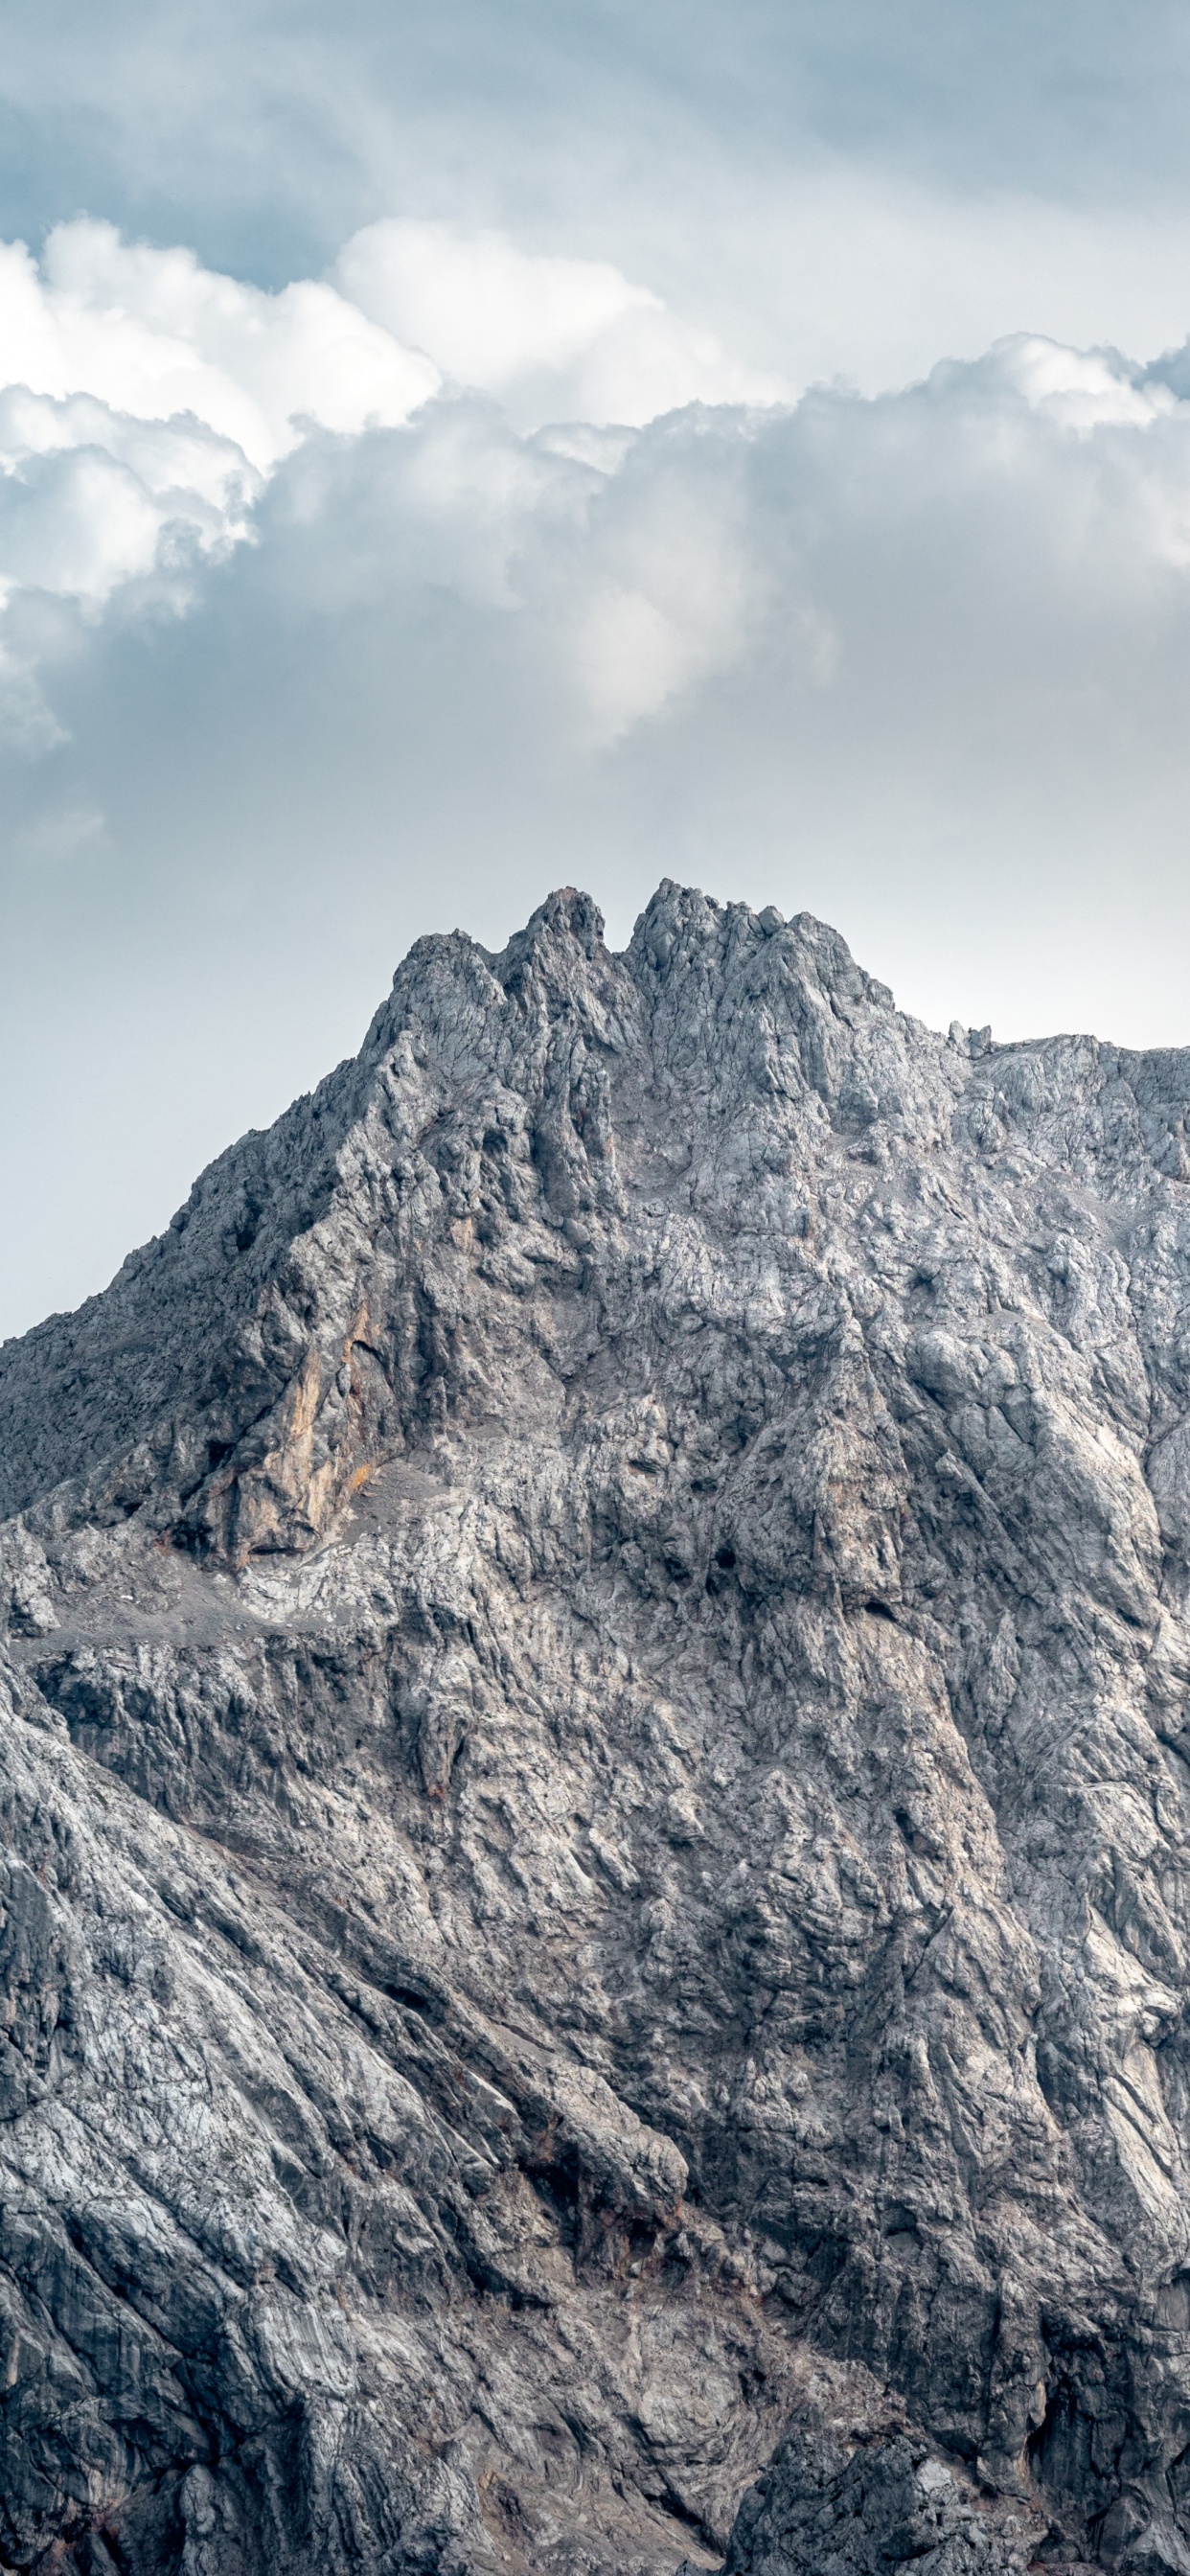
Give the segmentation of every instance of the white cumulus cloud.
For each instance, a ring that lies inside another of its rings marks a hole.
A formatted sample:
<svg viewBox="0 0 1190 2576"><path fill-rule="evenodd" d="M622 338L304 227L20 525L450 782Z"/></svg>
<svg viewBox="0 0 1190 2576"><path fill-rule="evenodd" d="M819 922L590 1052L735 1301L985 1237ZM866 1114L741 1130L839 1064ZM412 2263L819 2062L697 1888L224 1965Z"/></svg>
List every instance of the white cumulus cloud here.
<svg viewBox="0 0 1190 2576"><path fill-rule="evenodd" d="M691 405L632 430L518 432L503 412L473 397L444 395L403 430L352 445L312 440L278 472L267 515L268 576L294 610L343 618L449 599L477 638L482 620L499 617L505 676L519 668L559 736L591 752L683 706L719 705L730 688L745 728L784 690L787 710L813 702L824 739L842 706L860 734L895 703L908 741L928 742L941 707L955 757L1011 698L1020 722L1022 676L1060 734L1081 691L1114 689L1120 637L1190 613L1190 404L1170 387L1177 363L1148 371L1111 352L1081 352L1023 334L975 361L941 363L923 383L875 398L823 388L790 405Z"/></svg>
<svg viewBox="0 0 1190 2576"><path fill-rule="evenodd" d="M278 591L339 617L389 597L437 594L506 618L517 653L542 650L577 743L610 745L678 701L775 652L819 691L839 691L873 646L852 602L873 589L874 630L894 561L899 615L929 587L934 553L983 589L986 631L1018 552L1064 596L1076 571L1086 597L1132 594L1190 560L1190 416L1176 356L1148 370L1109 350L1077 351L1032 333L1005 340L980 360L943 362L923 383L875 398L822 389L789 403L608 263L528 254L500 236L395 218L355 234L329 282L302 280L273 295L204 268L191 251L125 243L111 225L82 219L53 231L38 262L21 243L0 249L0 625L0 683L10 735L42 750L63 734L48 675L66 631L49 604L89 621L195 607L221 564L246 544L265 543Z"/></svg>
<svg viewBox="0 0 1190 2576"><path fill-rule="evenodd" d="M374 422L392 426L437 389L439 373L426 357L401 347L329 285L305 279L273 295L205 269L189 249L126 244L111 224L83 219L52 230L39 264L21 243L0 246L0 345L6 382L55 396L89 392L114 410L157 422L188 414L237 444L255 468L266 471L297 443L303 417L348 434Z"/></svg>
<svg viewBox="0 0 1190 2576"><path fill-rule="evenodd" d="M8 593L19 586L102 606L122 584L151 575L162 559L163 539L172 538L175 563L180 546L211 558L251 535L251 507L264 485L239 446L193 419L144 420L113 409L89 393L55 397L12 386L0 394L0 573Z"/></svg>
<svg viewBox="0 0 1190 2576"><path fill-rule="evenodd" d="M771 402L785 390L780 378L738 365L712 334L684 323L649 289L633 283L610 263L526 253L501 234L404 219L387 219L365 227L348 242L337 263L336 278L357 306L403 341L423 349L454 382L495 393L523 429L558 420L637 425L692 402Z"/></svg>
<svg viewBox="0 0 1190 2576"><path fill-rule="evenodd" d="M191 250L127 243L110 223L81 219L55 227L37 260L23 243L0 244L0 616L6 611L0 678L8 730L36 750L60 736L33 676L35 625L13 613L28 596L74 602L93 620L123 591L148 608L188 606L196 573L256 536L260 498L284 461L321 433L348 440L402 428L449 383L498 400L511 428L498 428L458 407L400 454L416 548L438 550L438 575L474 589L506 589L508 550L560 473L522 434L549 419L572 421L553 449L588 463L598 480L632 443L606 424L640 425L683 404L770 399L780 388L737 367L712 338L679 322L656 296L607 263L524 254L501 236L409 221L378 222L354 236L339 260L335 282L302 279L272 294L205 268ZM699 628L704 546L663 599L611 577L587 616L584 646L593 709L614 730L708 662ZM319 467L290 490L291 512L318 511Z"/></svg>

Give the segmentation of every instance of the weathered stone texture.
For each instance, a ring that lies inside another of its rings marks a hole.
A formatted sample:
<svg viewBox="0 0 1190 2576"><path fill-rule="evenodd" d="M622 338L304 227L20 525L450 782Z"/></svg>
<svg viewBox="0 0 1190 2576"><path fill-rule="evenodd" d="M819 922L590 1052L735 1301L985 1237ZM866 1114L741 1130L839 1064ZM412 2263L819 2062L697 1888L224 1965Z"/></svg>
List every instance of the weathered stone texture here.
<svg viewBox="0 0 1190 2576"><path fill-rule="evenodd" d="M1130 1054L1077 1037L1009 1047L906 1019L830 929L663 886L619 957L585 896L555 895L499 958L460 935L417 944L354 1062L209 1169L172 1225L90 1303L0 1353L0 2565L136 2576L600 2576L726 2565L732 2576L1016 2576L1032 2561L1190 2570L1190 1054Z"/></svg>

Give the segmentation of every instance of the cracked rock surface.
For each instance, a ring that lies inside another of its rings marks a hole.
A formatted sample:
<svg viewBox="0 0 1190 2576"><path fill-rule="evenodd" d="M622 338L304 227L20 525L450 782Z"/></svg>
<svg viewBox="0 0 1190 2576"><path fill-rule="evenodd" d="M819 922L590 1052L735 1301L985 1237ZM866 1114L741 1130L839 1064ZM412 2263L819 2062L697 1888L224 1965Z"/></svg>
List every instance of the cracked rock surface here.
<svg viewBox="0 0 1190 2576"><path fill-rule="evenodd" d="M1007 1046L907 1019L830 929L663 885L618 956L587 897L556 894L498 957L460 934L417 943L353 1063L209 1168L172 1224L95 1299L0 1352L0 2566L108 2576L664 2576L725 2565L730 2576L999 2576L1096 2563L1190 2576L1190 1052L1130 1053L1083 1037Z"/></svg>

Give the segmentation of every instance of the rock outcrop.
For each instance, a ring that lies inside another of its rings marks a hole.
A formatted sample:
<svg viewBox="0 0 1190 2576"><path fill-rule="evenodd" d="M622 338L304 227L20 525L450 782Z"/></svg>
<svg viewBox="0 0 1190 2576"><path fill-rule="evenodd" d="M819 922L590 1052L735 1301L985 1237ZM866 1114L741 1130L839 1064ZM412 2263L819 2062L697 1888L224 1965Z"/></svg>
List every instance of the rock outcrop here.
<svg viewBox="0 0 1190 2576"><path fill-rule="evenodd" d="M933 2576L997 2576L1090 2562L1190 2574L1190 1052L1133 1054L1080 1037L1009 1046L905 1018L829 929L662 886L619 957L585 896L557 894L498 958L458 935L417 944L353 1063L208 1169L163 1237L131 1257L106 1293L0 1352L0 2565L108 2576L609 2576L725 2566L736 2576L875 2576L913 2558Z"/></svg>

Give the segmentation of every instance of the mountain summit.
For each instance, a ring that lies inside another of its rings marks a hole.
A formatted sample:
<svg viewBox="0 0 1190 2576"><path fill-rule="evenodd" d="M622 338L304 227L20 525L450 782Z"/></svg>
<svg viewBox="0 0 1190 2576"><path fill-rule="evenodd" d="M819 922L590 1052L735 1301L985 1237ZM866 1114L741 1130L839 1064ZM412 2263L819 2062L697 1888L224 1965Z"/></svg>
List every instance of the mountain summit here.
<svg viewBox="0 0 1190 2576"><path fill-rule="evenodd" d="M722 906L666 882L616 956L586 895L556 893L498 956L458 934L414 946L354 1061L208 1168L168 1229L86 1305L0 1350L0 1997L0 2564L99 2576L673 2576L889 2576L1004 2576L1089 2562L1190 2573L1190 1055L926 1030L814 918Z"/></svg>

